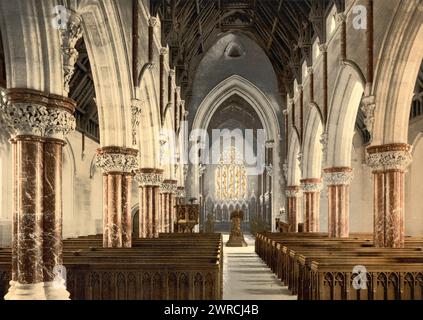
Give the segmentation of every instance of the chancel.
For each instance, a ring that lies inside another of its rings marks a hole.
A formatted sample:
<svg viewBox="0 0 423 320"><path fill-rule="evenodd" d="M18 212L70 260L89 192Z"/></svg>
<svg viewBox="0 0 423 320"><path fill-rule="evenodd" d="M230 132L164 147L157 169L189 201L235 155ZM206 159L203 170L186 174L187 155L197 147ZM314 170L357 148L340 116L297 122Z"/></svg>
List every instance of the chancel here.
<svg viewBox="0 0 423 320"><path fill-rule="evenodd" d="M13 300L423 300L423 184L423 0L299 0L295 1L219 0L79 0L0 0L0 298ZM202 310L169 303L168 314L196 317Z"/></svg>

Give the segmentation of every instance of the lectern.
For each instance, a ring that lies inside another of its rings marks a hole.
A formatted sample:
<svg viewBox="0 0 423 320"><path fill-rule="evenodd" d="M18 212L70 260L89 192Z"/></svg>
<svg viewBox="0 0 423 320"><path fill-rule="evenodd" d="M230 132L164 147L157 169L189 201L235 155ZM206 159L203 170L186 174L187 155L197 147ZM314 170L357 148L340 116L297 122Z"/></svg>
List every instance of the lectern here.
<svg viewBox="0 0 423 320"><path fill-rule="evenodd" d="M241 229L241 222L242 222L244 218L244 214L242 211L238 210L231 213L231 216L232 226L231 231L230 238L226 245L228 247L246 247L248 246L244 238L244 236Z"/></svg>

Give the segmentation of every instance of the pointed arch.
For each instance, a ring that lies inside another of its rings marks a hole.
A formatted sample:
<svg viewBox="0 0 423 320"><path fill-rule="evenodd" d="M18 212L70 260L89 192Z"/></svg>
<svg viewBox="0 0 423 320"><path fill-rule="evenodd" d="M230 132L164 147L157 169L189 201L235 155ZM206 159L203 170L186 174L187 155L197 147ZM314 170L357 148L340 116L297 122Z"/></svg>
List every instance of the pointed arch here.
<svg viewBox="0 0 423 320"><path fill-rule="evenodd" d="M291 130L291 134L289 139L288 162L288 182L287 186L299 186L301 178L301 171L299 159L298 159L300 151L300 137L297 129L294 128L294 130Z"/></svg>
<svg viewBox="0 0 423 320"><path fill-rule="evenodd" d="M130 67L130 61L126 44L124 29L116 2L112 1L100 1L82 0L76 10L82 18L84 37L92 68L99 116L100 137L102 146L113 146L132 147L131 114L131 99L133 95L132 77Z"/></svg>
<svg viewBox="0 0 423 320"><path fill-rule="evenodd" d="M154 70L148 70L144 75L138 89L138 94L143 104L143 109L141 115L138 137L141 161L140 160L141 167L150 168L159 168L159 153L160 148L159 144L160 126L160 111L156 91L157 93L153 71Z"/></svg>
<svg viewBox="0 0 423 320"><path fill-rule="evenodd" d="M194 120L192 128L197 129L207 128L212 116L222 103L230 97L236 94L243 98L246 101L253 107L260 119L266 132L266 140L278 140L280 133L277 116L275 111L275 107L261 90L248 80L238 75L233 75L222 82L211 91L202 102L197 110Z"/></svg>
<svg viewBox="0 0 423 320"><path fill-rule="evenodd" d="M326 167L351 167L351 150L357 116L365 88L365 84L359 72L350 65L344 64L339 72L334 90L332 96L326 131L328 138L327 152Z"/></svg>
<svg viewBox="0 0 423 320"><path fill-rule="evenodd" d="M401 1L396 8L392 22L387 31L385 37L376 68L373 90L376 104L372 145L380 145L394 143L408 143L408 129L409 117L415 83L421 63L423 59L423 16L421 13L423 9L422 3L418 1Z"/></svg>
<svg viewBox="0 0 423 320"><path fill-rule="evenodd" d="M318 106L314 103L310 103L310 110L306 122L303 145L302 146L303 157L302 178L305 179L317 178L321 178L322 168L322 146L320 142L320 138L324 131L323 118L320 110Z"/></svg>

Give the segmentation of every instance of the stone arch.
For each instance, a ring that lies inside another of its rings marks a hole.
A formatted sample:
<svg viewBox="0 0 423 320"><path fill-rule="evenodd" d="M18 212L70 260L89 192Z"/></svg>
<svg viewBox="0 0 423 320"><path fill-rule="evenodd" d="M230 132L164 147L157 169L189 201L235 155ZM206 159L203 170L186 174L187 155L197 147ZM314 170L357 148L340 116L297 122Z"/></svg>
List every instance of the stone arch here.
<svg viewBox="0 0 423 320"><path fill-rule="evenodd" d="M289 140L288 163L288 186L300 186L301 175L300 164L298 157L301 149L300 145L300 141L299 134L297 129L293 128Z"/></svg>
<svg viewBox="0 0 423 320"><path fill-rule="evenodd" d="M124 30L119 12L114 1L99 1L83 0L75 11L81 16L86 46L92 67L99 118L101 146L113 146L132 147L131 112L131 97L133 97L133 91L131 71L128 67L131 65L124 35Z"/></svg>
<svg viewBox="0 0 423 320"><path fill-rule="evenodd" d="M302 147L303 152L302 175L302 179L321 178L322 166L322 146L320 142L320 138L324 131L323 118L320 110L318 106L314 103L310 103L310 110L306 122L304 135L304 139Z"/></svg>
<svg viewBox="0 0 423 320"><path fill-rule="evenodd" d="M375 79L373 89L376 105L372 144L377 145L396 143L408 143L408 128L409 116L414 88L420 65L423 58L423 28L422 3L418 1L406 1L398 4L391 24L386 33L375 74Z"/></svg>
<svg viewBox="0 0 423 320"><path fill-rule="evenodd" d="M41 2L33 0L27 1L13 2L3 1L0 4L0 26L2 34L6 64L7 88L26 88L59 95L64 95L64 87L62 63L62 59L60 51L60 44L59 31L54 29L53 25L47 17L51 16L52 3L45 1Z"/></svg>
<svg viewBox="0 0 423 320"><path fill-rule="evenodd" d="M326 167L350 167L351 163L351 150L357 116L363 95L365 86L361 74L354 68L346 63L341 69L338 75L335 87L332 96L326 130L327 138L327 144Z"/></svg>
<svg viewBox="0 0 423 320"><path fill-rule="evenodd" d="M274 163L279 163L280 144L279 141L281 136L278 118L275 111L279 107L274 105L260 89L248 80L238 75L233 75L223 81L212 90L201 103L197 110L193 123L192 128L194 130L209 128L209 124L215 112L226 100L234 95L238 95L248 103L256 112L263 126L265 132L266 140L271 140L275 141L274 159ZM191 170L191 175L192 179L191 186L191 194L198 194L198 172ZM273 179L273 184L272 189L275 194L281 193L281 186L277 179ZM281 175L279 166L274 166L274 176L277 177ZM272 202L273 209L277 207L279 199L275 197Z"/></svg>
<svg viewBox="0 0 423 320"><path fill-rule="evenodd" d="M177 141L176 134L174 128L173 113L170 109L169 112L165 112L165 118L163 122L163 126L162 131L166 135L167 141L167 145L168 155L164 160L163 167L165 170L165 175L170 179L175 180L177 177L175 172L174 165L176 164L175 159L175 155L177 151Z"/></svg>
<svg viewBox="0 0 423 320"><path fill-rule="evenodd" d="M138 89L138 93L143 104L138 134L139 134L138 140L139 142L141 162L140 160L141 167L150 168L159 168L159 151L160 147L158 142L160 133L160 113L154 76L153 74L153 70L148 70L144 75Z"/></svg>
<svg viewBox="0 0 423 320"><path fill-rule="evenodd" d="M207 128L211 118L215 112L224 101L235 94L239 95L253 107L260 119L266 132L266 140L278 139L280 132L277 115L276 116L275 108L263 92L252 83L246 79L238 75L233 75L222 82L209 93L200 105L195 116L192 128L197 129Z"/></svg>

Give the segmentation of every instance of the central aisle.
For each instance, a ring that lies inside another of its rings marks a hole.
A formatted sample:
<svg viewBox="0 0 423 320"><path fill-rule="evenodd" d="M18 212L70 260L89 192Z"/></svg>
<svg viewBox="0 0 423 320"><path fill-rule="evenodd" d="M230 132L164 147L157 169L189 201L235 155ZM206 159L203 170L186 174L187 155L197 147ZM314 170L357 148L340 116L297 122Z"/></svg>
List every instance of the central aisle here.
<svg viewBox="0 0 423 320"><path fill-rule="evenodd" d="M224 300L296 300L298 297L290 295L287 287L283 287L281 283L261 259L255 254L254 239L252 236L246 235L245 239L248 244L248 248L230 248L226 247L226 243L229 239L229 235L224 235L224 246L223 297Z"/></svg>

